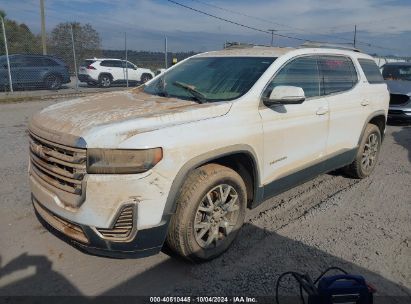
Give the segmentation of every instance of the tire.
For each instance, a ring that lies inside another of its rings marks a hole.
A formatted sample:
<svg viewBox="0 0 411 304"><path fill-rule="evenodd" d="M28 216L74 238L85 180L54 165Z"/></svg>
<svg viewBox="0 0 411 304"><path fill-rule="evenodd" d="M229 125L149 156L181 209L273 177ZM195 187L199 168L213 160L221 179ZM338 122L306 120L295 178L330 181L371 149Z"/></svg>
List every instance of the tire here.
<svg viewBox="0 0 411 304"><path fill-rule="evenodd" d="M381 145L381 133L379 129L376 125L372 124L368 124L363 135L355 160L350 165L345 168L345 172L352 177L362 179L370 175L374 169L377 163Z"/></svg>
<svg viewBox="0 0 411 304"><path fill-rule="evenodd" d="M176 201L177 205L176 213L172 216L168 230L166 242L170 249L187 259L197 262L210 260L220 255L227 250L235 238L244 221L247 197L245 183L238 173L231 169L217 164L208 164L194 170L187 178ZM221 204L220 198L225 198L225 204ZM210 200L215 204L211 205Z"/></svg>
<svg viewBox="0 0 411 304"><path fill-rule="evenodd" d="M141 77L141 83L145 83L153 78L152 77L150 74L143 74Z"/></svg>
<svg viewBox="0 0 411 304"><path fill-rule="evenodd" d="M99 76L99 86L102 87L107 88L111 86L112 79L111 75L105 74Z"/></svg>
<svg viewBox="0 0 411 304"><path fill-rule="evenodd" d="M59 90L57 89L61 88L62 82L62 80L60 76L51 74L53 75L49 75L45 78L44 83L45 87L50 90Z"/></svg>

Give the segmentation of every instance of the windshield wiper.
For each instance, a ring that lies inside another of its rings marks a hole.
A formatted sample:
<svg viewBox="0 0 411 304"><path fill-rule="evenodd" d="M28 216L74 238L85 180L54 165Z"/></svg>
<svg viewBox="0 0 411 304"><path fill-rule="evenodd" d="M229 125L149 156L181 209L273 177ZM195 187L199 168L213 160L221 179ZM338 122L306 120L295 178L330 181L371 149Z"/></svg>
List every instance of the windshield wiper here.
<svg viewBox="0 0 411 304"><path fill-rule="evenodd" d="M181 82L177 81L176 80L173 84L186 90L200 103L208 102L207 101L207 99L205 95L197 90L195 87L195 86Z"/></svg>

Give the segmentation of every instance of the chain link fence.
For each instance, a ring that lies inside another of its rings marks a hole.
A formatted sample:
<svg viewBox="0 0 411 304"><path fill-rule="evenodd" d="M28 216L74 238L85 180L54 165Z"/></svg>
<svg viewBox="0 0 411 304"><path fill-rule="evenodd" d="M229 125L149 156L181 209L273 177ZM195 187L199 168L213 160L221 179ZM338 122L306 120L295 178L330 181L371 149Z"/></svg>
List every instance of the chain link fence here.
<svg viewBox="0 0 411 304"><path fill-rule="evenodd" d="M34 35L27 26L5 18L1 18L0 37L0 91L5 92L52 90L68 90L76 92L93 88L93 90L110 87L114 88L131 86L140 84L150 79L167 66L171 66L175 62L196 54L192 52L168 53L162 52L155 52L127 49L127 44L133 38L127 38L126 33L112 32L111 36L115 38L117 43L113 49L105 49L102 45L102 40L99 33L89 24L85 24L65 22L59 23L52 31L47 33L46 47L43 51L41 35ZM163 44L165 40L161 39L158 44Z"/></svg>

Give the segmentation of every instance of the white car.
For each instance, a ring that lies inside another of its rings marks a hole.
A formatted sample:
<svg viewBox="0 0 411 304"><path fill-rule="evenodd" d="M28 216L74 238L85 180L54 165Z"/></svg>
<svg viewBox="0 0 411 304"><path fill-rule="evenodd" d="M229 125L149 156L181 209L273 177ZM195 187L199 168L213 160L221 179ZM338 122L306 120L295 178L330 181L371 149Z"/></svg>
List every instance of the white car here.
<svg viewBox="0 0 411 304"><path fill-rule="evenodd" d="M113 84L122 84L126 83L128 78L129 83L133 84L138 83L145 83L154 77L154 73L149 69L138 67L131 62L119 59L101 58L96 58L92 59L87 59L80 65L78 78L81 82L85 82L90 85L94 85L98 84L102 87L109 87Z"/></svg>
<svg viewBox="0 0 411 304"><path fill-rule="evenodd" d="M181 61L143 86L127 91L105 93L52 105L31 117L29 128L31 141L29 172L33 204L39 216L77 246L93 254L120 257L145 256L159 252L165 240L169 247L184 257L195 261L212 259L227 250L242 226L247 208L253 208L272 197L321 174L341 167L354 178L364 178L371 174L376 165L385 129L389 102L389 93L379 70L371 56L356 51L325 48L296 48L249 47L203 53Z"/></svg>

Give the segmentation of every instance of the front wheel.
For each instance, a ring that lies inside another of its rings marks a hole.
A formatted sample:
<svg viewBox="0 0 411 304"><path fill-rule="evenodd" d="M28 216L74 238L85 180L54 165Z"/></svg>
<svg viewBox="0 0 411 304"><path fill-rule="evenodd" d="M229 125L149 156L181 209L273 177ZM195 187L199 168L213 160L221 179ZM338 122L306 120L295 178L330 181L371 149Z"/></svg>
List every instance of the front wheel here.
<svg viewBox="0 0 411 304"><path fill-rule="evenodd" d="M143 74L141 77L141 83L145 83L153 78L152 77L150 74Z"/></svg>
<svg viewBox="0 0 411 304"><path fill-rule="evenodd" d="M62 78L57 75L50 75L48 76L47 76L44 82L45 83L45 87L50 90L56 90L60 88L62 84Z"/></svg>
<svg viewBox="0 0 411 304"><path fill-rule="evenodd" d="M244 221L247 200L245 184L239 174L227 167L216 164L208 164L194 170L186 180L177 199L177 212L172 216L167 236L167 243L170 248L182 256L193 261L203 261L213 259L227 250L235 238Z"/></svg>
<svg viewBox="0 0 411 304"><path fill-rule="evenodd" d="M376 166L381 145L381 133L379 129L376 125L372 124L368 124L363 135L356 157L353 163L346 167L345 169L348 174L353 177L362 179L370 175Z"/></svg>

